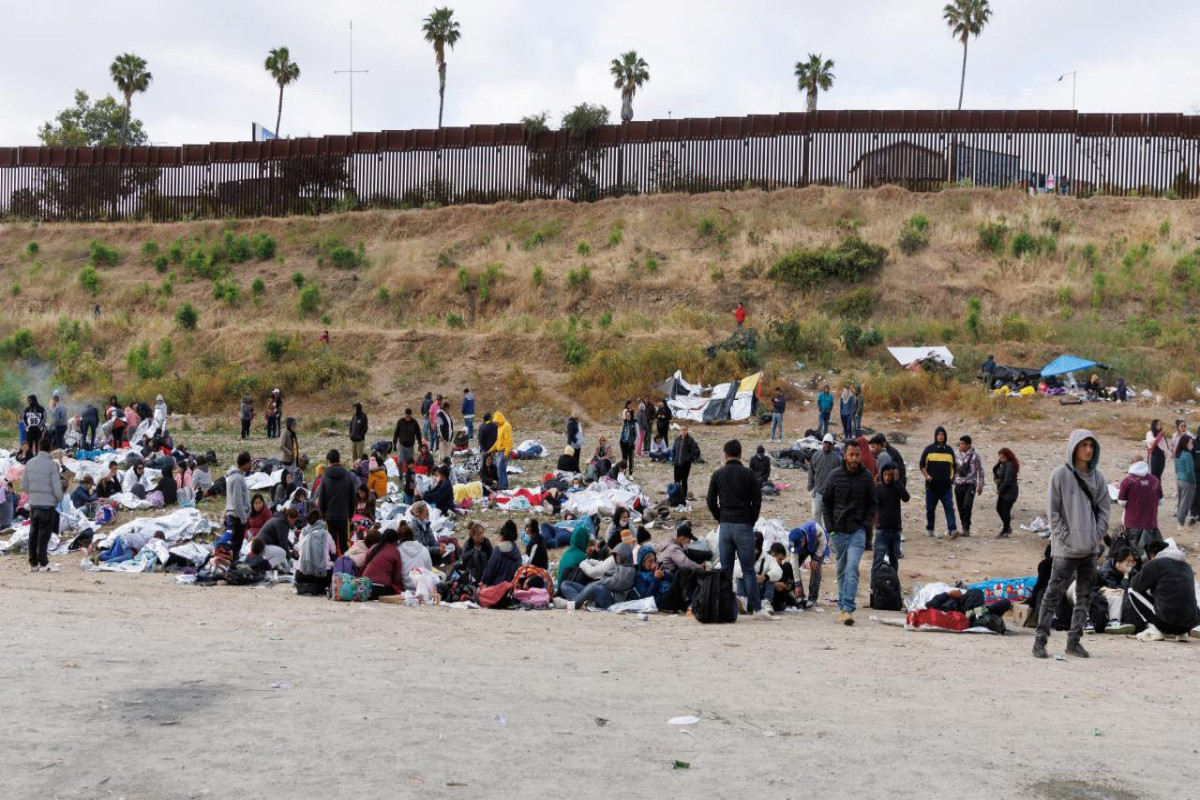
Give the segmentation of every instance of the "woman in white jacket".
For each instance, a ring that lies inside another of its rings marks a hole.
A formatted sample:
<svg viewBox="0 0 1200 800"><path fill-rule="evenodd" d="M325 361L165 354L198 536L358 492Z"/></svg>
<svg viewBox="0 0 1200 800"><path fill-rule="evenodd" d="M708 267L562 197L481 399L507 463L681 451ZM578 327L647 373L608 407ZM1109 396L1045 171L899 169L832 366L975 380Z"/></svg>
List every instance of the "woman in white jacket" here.
<svg viewBox="0 0 1200 800"><path fill-rule="evenodd" d="M156 403L153 413L153 417L154 427L158 434L165 434L167 430L167 425L168 409L162 395L156 396Z"/></svg>

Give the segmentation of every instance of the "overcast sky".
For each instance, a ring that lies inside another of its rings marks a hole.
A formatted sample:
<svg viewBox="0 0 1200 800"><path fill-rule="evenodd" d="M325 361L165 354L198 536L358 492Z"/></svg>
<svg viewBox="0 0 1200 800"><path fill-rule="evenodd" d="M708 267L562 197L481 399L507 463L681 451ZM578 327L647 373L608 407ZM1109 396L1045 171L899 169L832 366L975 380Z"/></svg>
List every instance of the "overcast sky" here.
<svg viewBox="0 0 1200 800"><path fill-rule="evenodd" d="M819 99L821 109L953 108L957 101L962 46L950 38L940 14L944 0L856 0L842 3L772 0L451 0L463 37L449 57L446 126L518 121L521 116L546 109L555 122L578 101L605 103L618 118L620 102L607 71L613 56L634 48L650 65L651 80L634 101L635 119L730 116L804 109L793 75L794 64L812 51L836 60L836 85ZM69 103L77 87L96 97L113 91L107 67L117 53L132 51L147 59L155 81L132 106L155 144L175 144L248 139L252 121L274 125L278 90L261 65L269 48L286 44L302 70L300 81L285 91L282 133L292 136L348 132L348 78L333 73L349 65L348 23L355 20L354 64L370 73L356 77L354 129L361 131L436 127L437 79L433 54L419 28L434 4L409 0L208 0L198 3L127 0L114 5L78 0L54 0L47 4L6 0L0 25L0 145L36 144L37 127ZM1057 82L1063 72L1078 71L1077 107L1082 111L1191 112L1200 104L1200 64L1187 40L1200 26L1200 3L1190 0L992 0L993 20L980 39L970 41L965 109L1071 108L1071 78Z"/></svg>

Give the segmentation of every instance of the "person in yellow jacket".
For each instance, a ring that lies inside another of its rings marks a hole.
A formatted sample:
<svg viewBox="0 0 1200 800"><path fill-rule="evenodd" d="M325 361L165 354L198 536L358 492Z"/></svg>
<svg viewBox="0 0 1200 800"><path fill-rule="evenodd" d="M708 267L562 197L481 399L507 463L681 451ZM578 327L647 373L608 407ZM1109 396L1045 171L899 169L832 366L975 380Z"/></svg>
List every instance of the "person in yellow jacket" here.
<svg viewBox="0 0 1200 800"><path fill-rule="evenodd" d="M496 442L491 451L497 455L498 486L501 491L509 489L506 469L508 461L514 445L514 439L512 426L507 420L502 412L496 412L493 419L497 427L497 437Z"/></svg>
<svg viewBox="0 0 1200 800"><path fill-rule="evenodd" d="M388 484L386 468L382 462L382 456L374 455L371 460L371 466L368 473L367 484L369 491L374 492L377 498L381 499L386 497L388 493Z"/></svg>

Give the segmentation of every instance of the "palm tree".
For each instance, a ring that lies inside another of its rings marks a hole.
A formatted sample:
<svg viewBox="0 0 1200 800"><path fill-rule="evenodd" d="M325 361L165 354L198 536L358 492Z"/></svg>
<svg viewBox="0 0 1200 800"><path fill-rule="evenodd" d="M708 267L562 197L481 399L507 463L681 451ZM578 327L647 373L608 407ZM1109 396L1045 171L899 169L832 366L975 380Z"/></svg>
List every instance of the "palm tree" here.
<svg viewBox="0 0 1200 800"><path fill-rule="evenodd" d="M290 54L287 47L277 47L270 51L264 63L264 69L268 71L279 87L279 94L277 116L274 132L276 137L280 137L280 127L284 87L296 81L300 76L300 68L295 62L290 60Z"/></svg>
<svg viewBox="0 0 1200 800"><path fill-rule="evenodd" d="M447 66L445 52L447 46L453 49L461 35L459 23L453 19L453 9L447 7L437 8L424 20L423 29L425 40L433 45L439 78L439 102L438 129L442 127Z"/></svg>
<svg viewBox="0 0 1200 800"><path fill-rule="evenodd" d="M116 57L110 66L110 75L119 90L123 95L125 100L125 115L122 126L120 144L124 147L131 114L131 102L133 94L145 92L152 80L152 75L147 70L147 62L133 53L125 53Z"/></svg>
<svg viewBox="0 0 1200 800"><path fill-rule="evenodd" d="M813 112L817 110L818 91L827 91L832 87L835 77L833 70L835 65L833 60L822 60L822 55L810 53L807 61L797 62L794 73L797 79L798 89L806 94L806 111Z"/></svg>
<svg viewBox="0 0 1200 800"><path fill-rule="evenodd" d="M650 80L647 62L638 56L636 51L629 51L611 61L610 72L614 78L614 88L620 90L622 101L621 122L630 122L633 117L632 101L638 89Z"/></svg>
<svg viewBox="0 0 1200 800"><path fill-rule="evenodd" d="M960 82L960 92L957 110L961 110L965 85L965 75L967 59L968 41L971 36L978 37L991 18L990 0L954 0L943 8L943 17L952 35L961 41L963 48L962 71Z"/></svg>

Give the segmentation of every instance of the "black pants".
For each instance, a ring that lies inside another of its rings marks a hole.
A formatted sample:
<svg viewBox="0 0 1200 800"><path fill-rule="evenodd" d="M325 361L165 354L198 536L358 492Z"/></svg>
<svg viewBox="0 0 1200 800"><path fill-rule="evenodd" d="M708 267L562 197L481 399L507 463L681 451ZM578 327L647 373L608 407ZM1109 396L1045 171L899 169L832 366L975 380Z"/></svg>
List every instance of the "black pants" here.
<svg viewBox="0 0 1200 800"><path fill-rule="evenodd" d="M246 524L234 515L227 516L227 523L231 531L231 541L230 545L233 563L237 563L240 559L243 545L245 540Z"/></svg>
<svg viewBox="0 0 1200 800"><path fill-rule="evenodd" d="M1166 464L1166 457L1164 452L1160 448L1156 447L1151 452L1149 462L1152 474L1157 478L1161 480Z"/></svg>
<svg viewBox="0 0 1200 800"><path fill-rule="evenodd" d="M692 465L691 462L684 464L678 464L674 465L674 481L681 484L682 491L685 499L687 498L689 493L688 486L688 481Z"/></svg>
<svg viewBox="0 0 1200 800"><path fill-rule="evenodd" d="M337 546L339 556L343 555L349 548L349 521L345 519L327 519L326 522L327 527Z"/></svg>
<svg viewBox="0 0 1200 800"><path fill-rule="evenodd" d="M275 438L279 436L279 416L271 414L267 416L266 425L266 434L267 438Z"/></svg>
<svg viewBox="0 0 1200 800"><path fill-rule="evenodd" d="M627 475L632 477L634 469L634 443L627 443L622 441L620 444L620 449L622 456L622 460L626 461L627 469Z"/></svg>
<svg viewBox="0 0 1200 800"><path fill-rule="evenodd" d="M43 432L41 428L34 427L26 429L26 441L30 443L30 452L34 454L38 453L40 449L40 443Z"/></svg>
<svg viewBox="0 0 1200 800"><path fill-rule="evenodd" d="M664 596L659 599L657 605L660 611L668 613L680 613L685 611L689 608L697 583L697 570L680 569L675 572L670 586Z"/></svg>
<svg viewBox="0 0 1200 800"><path fill-rule="evenodd" d="M1016 500L1016 496L1008 497L1002 495L997 498L996 509L1002 524L1002 530L1005 532L1011 532L1011 512Z"/></svg>
<svg viewBox="0 0 1200 800"><path fill-rule="evenodd" d="M53 430L53 444L56 449L65 449L65 435L68 427L64 425L62 426L56 426Z"/></svg>
<svg viewBox="0 0 1200 800"><path fill-rule="evenodd" d="M382 597L396 595L397 593L394 587L387 585L376 584L372 583L371 600L377 600Z"/></svg>
<svg viewBox="0 0 1200 800"><path fill-rule="evenodd" d="M1177 636L1187 633L1195 626L1184 627L1165 622L1159 617L1152 598L1132 591L1127 591L1123 602L1132 608L1137 619L1134 623L1139 632L1146 629L1146 625L1154 625L1162 634Z"/></svg>
<svg viewBox="0 0 1200 800"><path fill-rule="evenodd" d="M976 495L976 484L955 484L954 491L959 517L963 533L969 533L971 529L973 505Z"/></svg>
<svg viewBox="0 0 1200 800"><path fill-rule="evenodd" d="M240 438L244 440L245 439L249 438L249 434L250 430L251 420L247 419L243 419L241 422L241 431Z"/></svg>
<svg viewBox="0 0 1200 800"><path fill-rule="evenodd" d="M30 530L28 546L29 554L29 563L31 567L48 566L48 546L50 538L57 528L58 512L54 509L35 508L31 510L30 521Z"/></svg>
<svg viewBox="0 0 1200 800"><path fill-rule="evenodd" d="M97 430L97 424L95 421L87 420L82 422L81 440L81 445L84 449L95 450L95 438Z"/></svg>

